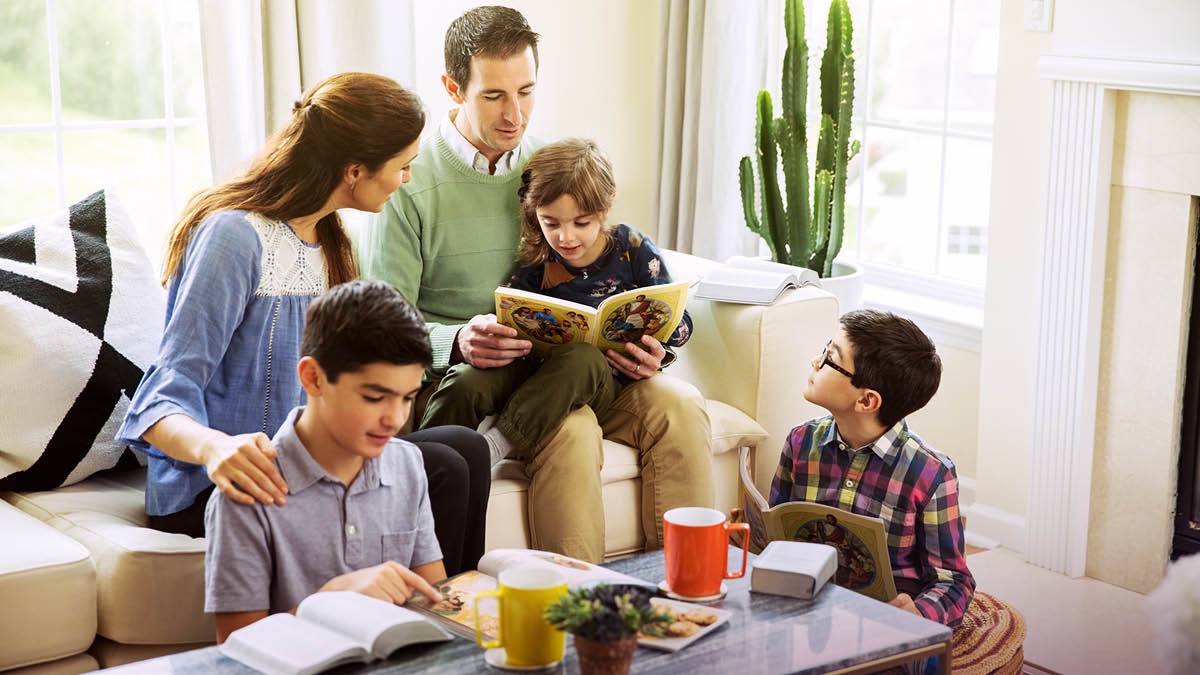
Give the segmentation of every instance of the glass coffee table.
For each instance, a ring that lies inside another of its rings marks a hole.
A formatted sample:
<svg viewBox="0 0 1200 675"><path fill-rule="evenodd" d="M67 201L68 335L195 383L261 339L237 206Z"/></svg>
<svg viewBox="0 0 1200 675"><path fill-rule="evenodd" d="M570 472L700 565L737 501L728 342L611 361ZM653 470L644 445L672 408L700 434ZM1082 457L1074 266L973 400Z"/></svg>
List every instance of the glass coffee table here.
<svg viewBox="0 0 1200 675"><path fill-rule="evenodd" d="M728 594L721 600L709 605L732 611L730 622L677 652L665 652L639 647L632 664L632 673L747 673L760 674L872 673L933 656L939 656L939 674L949 674L952 631L947 627L834 585L827 585L812 602L750 592L747 578L727 580ZM453 675L472 672L496 672L484 663L484 651L471 642L458 637L450 642L410 646L397 652L387 661L339 667L335 673L423 673ZM215 646L113 668L124 675L155 673L249 675L258 672L222 655ZM608 563L607 567L655 583L663 579L663 555L661 550ZM557 672L578 673L578 666L569 635L564 659ZM740 566L741 549L730 548L730 567Z"/></svg>

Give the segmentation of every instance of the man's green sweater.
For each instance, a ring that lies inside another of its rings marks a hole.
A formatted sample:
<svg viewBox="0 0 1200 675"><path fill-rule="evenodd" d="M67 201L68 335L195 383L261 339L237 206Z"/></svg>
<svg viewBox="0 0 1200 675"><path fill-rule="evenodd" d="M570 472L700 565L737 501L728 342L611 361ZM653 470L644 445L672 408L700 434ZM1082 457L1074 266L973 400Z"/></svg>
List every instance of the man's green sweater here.
<svg viewBox="0 0 1200 675"><path fill-rule="evenodd" d="M499 177L478 172L455 155L437 129L427 138L412 166L412 179L393 194L381 213L374 215L359 241L358 258L362 277L389 281L420 309L430 330L434 372L441 373L447 368L456 333L473 315L494 313L494 289L508 282L516 267L515 253L520 233L519 203L516 194L525 163L542 144L526 135L521 143L518 167Z"/></svg>

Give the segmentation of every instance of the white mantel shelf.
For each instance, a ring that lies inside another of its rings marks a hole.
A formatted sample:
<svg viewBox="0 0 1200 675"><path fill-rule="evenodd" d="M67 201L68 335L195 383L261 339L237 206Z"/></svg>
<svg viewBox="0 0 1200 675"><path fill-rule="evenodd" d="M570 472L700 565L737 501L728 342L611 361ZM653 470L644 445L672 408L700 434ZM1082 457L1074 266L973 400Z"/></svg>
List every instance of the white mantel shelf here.
<svg viewBox="0 0 1200 675"><path fill-rule="evenodd" d="M1046 79L1094 84L1113 89L1184 95L1200 95L1200 62L1167 62L1133 59L1116 59L1105 57L1056 53L1048 53L1039 58L1039 74Z"/></svg>

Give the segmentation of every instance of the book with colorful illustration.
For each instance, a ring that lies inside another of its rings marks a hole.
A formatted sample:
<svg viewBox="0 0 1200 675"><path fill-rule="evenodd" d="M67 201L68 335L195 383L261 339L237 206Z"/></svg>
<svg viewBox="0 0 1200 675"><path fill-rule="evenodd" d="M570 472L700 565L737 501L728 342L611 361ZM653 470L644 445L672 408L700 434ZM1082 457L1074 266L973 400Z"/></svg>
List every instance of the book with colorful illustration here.
<svg viewBox="0 0 1200 675"><path fill-rule="evenodd" d="M742 448L740 457L741 515L750 526L750 551L758 554L771 540L786 540L833 545L837 552L837 568L833 580L836 584L885 602L895 598L897 593L891 567L884 522L880 518L857 514L836 507L810 502L793 501L771 507L756 487L752 478L748 448Z"/></svg>
<svg viewBox="0 0 1200 675"><path fill-rule="evenodd" d="M638 586L653 594L659 590L655 584L597 565L555 553L526 549L493 549L480 558L478 569L458 574L433 585L442 595L442 600L434 602L421 595L414 595L405 606L433 617L450 631L471 640L476 638L476 616L474 598L478 593L496 588L498 575L506 568L521 566L544 567L557 570L566 578L568 588L573 589L602 583ZM644 646L667 651L677 651L727 622L731 612L685 602L655 598L650 602L672 613L675 619L670 625L653 635L638 634L639 643ZM485 638L495 639L497 620L489 600L481 603L479 628Z"/></svg>
<svg viewBox="0 0 1200 675"><path fill-rule="evenodd" d="M611 349L622 352L626 342L639 343L643 335L650 335L661 342L666 342L682 320L688 297L689 284L686 280L667 284L636 288L607 297L597 308L519 289L498 286L495 292L496 316L499 323L515 328L520 338L532 341L535 349L544 352L557 345L573 342L583 342L597 346L602 352Z"/></svg>

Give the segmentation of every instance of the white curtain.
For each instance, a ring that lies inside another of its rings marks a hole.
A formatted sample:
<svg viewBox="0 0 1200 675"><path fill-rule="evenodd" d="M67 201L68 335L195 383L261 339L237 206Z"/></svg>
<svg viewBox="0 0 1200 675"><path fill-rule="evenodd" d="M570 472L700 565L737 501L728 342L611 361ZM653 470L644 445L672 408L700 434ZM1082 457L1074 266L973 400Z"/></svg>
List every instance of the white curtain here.
<svg viewBox="0 0 1200 675"><path fill-rule="evenodd" d="M658 241L666 247L720 260L736 254L755 254L759 239L745 228L737 177L738 159L753 151L755 100L758 90L769 88L778 103L783 9L781 0L668 0L663 3L664 51L660 63L663 119L659 137L661 164L657 197Z"/></svg>
<svg viewBox="0 0 1200 675"><path fill-rule="evenodd" d="M262 145L267 137L291 112L292 104L306 88L333 73L353 70L384 74L411 88L415 80L413 0L200 0L201 36L213 181L221 181L233 175Z"/></svg>

